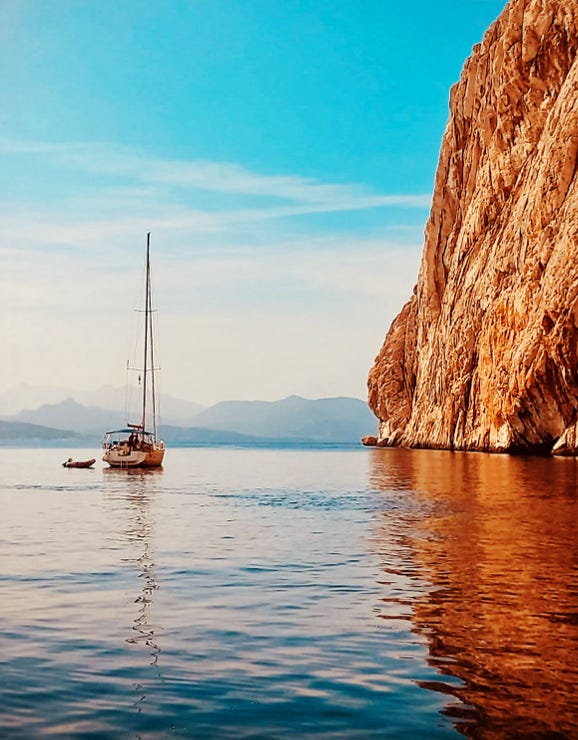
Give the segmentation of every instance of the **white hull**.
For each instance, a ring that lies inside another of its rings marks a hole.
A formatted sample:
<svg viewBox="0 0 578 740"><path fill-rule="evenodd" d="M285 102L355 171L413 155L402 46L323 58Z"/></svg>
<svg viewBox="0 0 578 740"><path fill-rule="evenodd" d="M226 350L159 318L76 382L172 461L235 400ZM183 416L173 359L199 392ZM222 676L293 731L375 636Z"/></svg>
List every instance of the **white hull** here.
<svg viewBox="0 0 578 740"><path fill-rule="evenodd" d="M165 449L164 443L162 441L144 445L147 449L137 449L125 442L109 445L105 443L105 450L102 459L112 467L124 468L145 467L160 467L163 461Z"/></svg>
<svg viewBox="0 0 578 740"><path fill-rule="evenodd" d="M112 467L126 468L131 467L160 467L164 456L164 452L152 455L138 452L134 452L126 456L121 456L113 452L109 452L104 454L102 459Z"/></svg>
<svg viewBox="0 0 578 740"><path fill-rule="evenodd" d="M135 451L122 452L115 449L105 452L102 458L104 462L108 463L111 467L138 467L142 465L146 457L146 453Z"/></svg>

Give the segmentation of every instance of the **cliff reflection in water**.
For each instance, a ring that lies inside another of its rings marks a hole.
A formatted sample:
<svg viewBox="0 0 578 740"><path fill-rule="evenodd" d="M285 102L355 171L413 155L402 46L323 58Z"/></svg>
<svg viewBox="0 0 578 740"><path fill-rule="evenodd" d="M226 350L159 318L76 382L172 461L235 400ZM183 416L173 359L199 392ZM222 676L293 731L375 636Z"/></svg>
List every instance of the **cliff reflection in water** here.
<svg viewBox="0 0 578 740"><path fill-rule="evenodd" d="M400 548L411 565L403 575L416 585L407 587L405 597L415 631L427 637L431 662L443 674L461 679L459 687L453 678L431 687L454 695L473 709L448 704L448 714L462 715L457 726L464 734L475 737L542 736L578 737L578 540L577 461L570 459L530 458L420 450L378 449L371 451L371 484L380 490L400 490L399 515L383 513L375 543L382 559L384 571L391 573L393 551L398 564ZM386 613L389 601L401 601L391 590L382 602Z"/></svg>

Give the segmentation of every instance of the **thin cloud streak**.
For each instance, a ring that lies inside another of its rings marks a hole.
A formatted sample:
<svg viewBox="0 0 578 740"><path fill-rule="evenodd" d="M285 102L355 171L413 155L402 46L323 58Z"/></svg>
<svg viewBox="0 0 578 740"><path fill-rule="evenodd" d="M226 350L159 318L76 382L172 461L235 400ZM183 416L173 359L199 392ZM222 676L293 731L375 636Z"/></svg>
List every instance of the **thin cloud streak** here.
<svg viewBox="0 0 578 740"><path fill-rule="evenodd" d="M376 193L357 184L327 184L292 175L262 175L232 164L162 160L99 144L62 145L4 141L0 139L0 150L16 174L20 165L37 174L29 192L7 190L0 211L0 258L4 266L0 281L0 336L4 339L6 384L15 378L34 384L40 383L45 367L71 387L79 384L86 388L122 381L126 318L136 303L130 300L141 262L145 232L153 231L156 293L167 372L165 378L172 393L205 403L228 397L280 397L290 392L306 395L364 395L365 376L388 322L409 296L418 267L421 238L419 220L429 206L429 196ZM70 337L90 337L79 361L77 344ZM400 209L414 209L420 213L400 216ZM372 208L391 210L365 216ZM398 224L402 227L395 240L390 238ZM46 317L50 317L50 333L44 329ZM327 214L325 218L307 219L316 214Z"/></svg>
<svg viewBox="0 0 578 740"><path fill-rule="evenodd" d="M365 395L365 377L388 323L410 295L419 260L420 246L401 245L378 239L349 239L340 233L308 240L305 236L263 246L257 259L248 245L231 252L182 253L166 259L155 253L155 289L164 387L178 396L209 403L232 397L279 398L291 391L304 395ZM121 384L124 379L124 360L132 307L136 307L141 255L134 250L118 265L103 259L101 251L87 250L70 260L52 248L46 259L21 251L10 259L0 297L0 335L4 336L6 381L14 378L40 385L46 367L50 367L63 384L90 389L106 383ZM89 337L79 359L77 343L70 337ZM44 331L44 316L51 317L51 332ZM291 386L287 390L286 375L290 370ZM42 356L42 366L34 359Z"/></svg>
<svg viewBox="0 0 578 740"><path fill-rule="evenodd" d="M148 161L148 167L143 176L146 181L169 184L175 186L226 193L267 197L306 203L319 207L326 206L333 210L344 210L392 205L421 208L429 206L431 195L373 195L360 185L320 184L310 179L297 176L271 176L257 174L233 163L154 161Z"/></svg>
<svg viewBox="0 0 578 740"><path fill-rule="evenodd" d="M139 191L144 194L161 195L167 191L203 191L225 195L248 196L286 201L299 205L281 207L249 209L253 219L273 218L311 213L343 211L392 206L423 209L430 206L431 194L374 194L366 187L356 184L326 184L296 175L265 175L251 171L235 163L200 161L166 160L139 155L129 150L98 143L81 143L61 144L17 141L0 137L0 154L16 156L28 156L44 158L48 163L64 168L128 179L127 190L134 196L139 192L134 183L157 186L161 191Z"/></svg>

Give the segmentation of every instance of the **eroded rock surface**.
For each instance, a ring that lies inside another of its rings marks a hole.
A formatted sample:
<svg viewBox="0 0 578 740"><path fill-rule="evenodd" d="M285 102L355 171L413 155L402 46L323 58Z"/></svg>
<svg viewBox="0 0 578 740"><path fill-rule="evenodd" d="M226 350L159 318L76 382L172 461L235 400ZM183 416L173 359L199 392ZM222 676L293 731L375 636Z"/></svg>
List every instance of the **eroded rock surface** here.
<svg viewBox="0 0 578 740"><path fill-rule="evenodd" d="M379 420L378 444L472 450L576 453L578 449L578 181L578 0L511 0L466 63L460 81L451 89L450 116L442 143L431 212L425 231L425 244L416 290L391 326L369 377L369 403Z"/></svg>

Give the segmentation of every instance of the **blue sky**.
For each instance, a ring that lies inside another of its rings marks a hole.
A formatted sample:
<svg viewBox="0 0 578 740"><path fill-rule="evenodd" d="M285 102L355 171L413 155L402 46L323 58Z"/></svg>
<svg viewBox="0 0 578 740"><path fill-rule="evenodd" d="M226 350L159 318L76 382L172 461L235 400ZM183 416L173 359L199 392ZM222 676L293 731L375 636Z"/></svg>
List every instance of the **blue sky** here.
<svg viewBox="0 0 578 740"><path fill-rule="evenodd" d="M364 397L367 372L391 321L409 295L416 278L449 93L471 49L504 6L502 1L482 0L399 3L369 0L166 0L161 3L112 0L6 0L0 7L0 62L3 80L0 144L3 176L0 180L0 338L5 349L0 391L21 382L88 388L124 382L127 332L148 229L152 234L164 391L206 404L228 398L279 398L294 393L307 396L348 395Z"/></svg>

